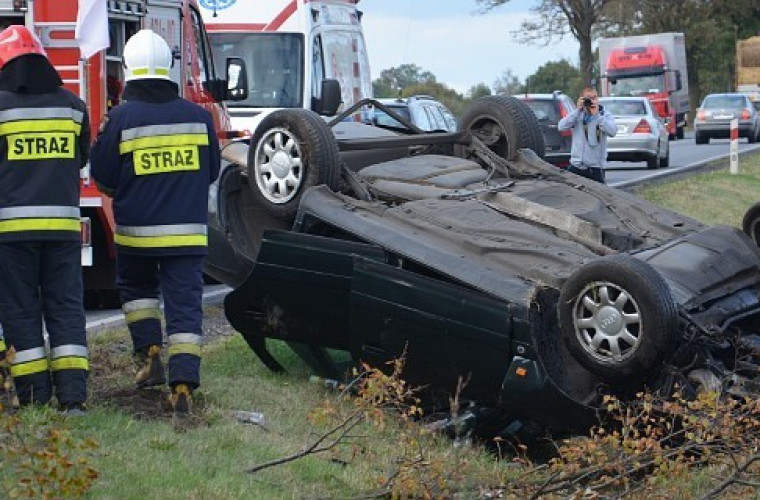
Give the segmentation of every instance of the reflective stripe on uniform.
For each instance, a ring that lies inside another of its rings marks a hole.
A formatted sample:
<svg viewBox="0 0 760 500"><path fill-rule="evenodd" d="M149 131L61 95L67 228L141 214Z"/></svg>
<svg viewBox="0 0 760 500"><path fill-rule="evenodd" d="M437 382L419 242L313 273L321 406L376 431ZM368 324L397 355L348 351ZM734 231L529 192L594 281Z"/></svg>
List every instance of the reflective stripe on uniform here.
<svg viewBox="0 0 760 500"><path fill-rule="evenodd" d="M209 145L208 130L204 123L177 123L175 124L168 124L137 127L125 130L121 132L120 154L126 154L137 149L152 148L166 146L195 145L202 146Z"/></svg>
<svg viewBox="0 0 760 500"><path fill-rule="evenodd" d="M57 206L20 206L0 208L0 233L23 231L81 231L80 212L79 207Z"/></svg>
<svg viewBox="0 0 760 500"><path fill-rule="evenodd" d="M125 315L125 320L128 325L132 323L146 319L153 319L160 320L160 316L159 299L139 299L127 302L122 305L122 309Z"/></svg>
<svg viewBox="0 0 760 500"><path fill-rule="evenodd" d="M12 376L16 377L29 375L42 372L48 370L48 360L44 347L39 347L16 352L12 360L11 371Z"/></svg>
<svg viewBox="0 0 760 500"><path fill-rule="evenodd" d="M7 349L7 348L6 344L4 340L0 338L0 351L6 351Z"/></svg>
<svg viewBox="0 0 760 500"><path fill-rule="evenodd" d="M55 107L47 107L45 108L16 108L0 111L0 124L17 121L35 119L70 119L77 123L81 124L84 116L83 112L72 108L64 107L57 108Z"/></svg>
<svg viewBox="0 0 760 500"><path fill-rule="evenodd" d="M169 356L180 354L188 354L200 357L201 353L201 346L202 338L200 335L189 333L176 333L168 335L168 346L167 351Z"/></svg>
<svg viewBox="0 0 760 500"><path fill-rule="evenodd" d="M0 135L6 135L41 132L71 132L76 135L80 135L82 126L81 123L77 123L70 119L58 119L30 120L22 120L10 122L0 123Z"/></svg>
<svg viewBox="0 0 760 500"><path fill-rule="evenodd" d="M66 356L50 361L50 367L51 371L54 371L70 369L89 370L89 366L88 359L86 358L70 356Z"/></svg>
<svg viewBox="0 0 760 500"><path fill-rule="evenodd" d="M88 350L86 346L74 344L70 344L68 345L63 345L55 347L51 349L51 358L55 359L68 356L84 357L84 358L88 357Z"/></svg>
<svg viewBox="0 0 760 500"><path fill-rule="evenodd" d="M141 248L170 247L195 246L207 246L207 228L205 224L177 224L175 225L137 226L117 226L114 238L115 242L120 245Z"/></svg>

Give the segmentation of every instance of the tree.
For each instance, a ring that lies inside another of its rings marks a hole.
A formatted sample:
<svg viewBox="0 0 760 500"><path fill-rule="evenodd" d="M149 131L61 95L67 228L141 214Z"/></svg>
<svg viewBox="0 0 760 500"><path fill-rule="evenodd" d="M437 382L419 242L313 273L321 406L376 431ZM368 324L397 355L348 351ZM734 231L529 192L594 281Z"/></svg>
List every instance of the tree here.
<svg viewBox="0 0 760 500"><path fill-rule="evenodd" d="M560 90L573 97L579 95L582 88L581 81L580 71L566 60L565 59L558 61L548 62L538 68L538 70L526 80L527 92L534 93L550 93L556 90Z"/></svg>
<svg viewBox="0 0 760 500"><path fill-rule="evenodd" d="M373 88L377 97L396 97L402 91L408 87L425 83L432 83L436 82L435 76L430 72L424 70L415 64L403 64L397 67L393 67L382 71L379 78L373 81Z"/></svg>
<svg viewBox="0 0 760 500"><path fill-rule="evenodd" d="M592 79L593 58L592 43L592 32L597 22L603 17L605 7L614 0L536 0L537 5L530 10L539 17L523 21L519 30L513 33L519 41L530 44L547 45L556 39L561 39L570 34L579 42L579 55L582 84L589 84ZM511 0L475 0L483 8L483 12L487 12L510 1Z"/></svg>
<svg viewBox="0 0 760 500"><path fill-rule="evenodd" d="M494 93L498 94L513 95L523 92L524 88L523 84L519 81L518 77L514 75L510 69L506 69L502 74L493 84Z"/></svg>
<svg viewBox="0 0 760 500"><path fill-rule="evenodd" d="M467 92L466 95L467 99L471 100L486 96L492 95L492 91L490 87L482 82L472 86Z"/></svg>

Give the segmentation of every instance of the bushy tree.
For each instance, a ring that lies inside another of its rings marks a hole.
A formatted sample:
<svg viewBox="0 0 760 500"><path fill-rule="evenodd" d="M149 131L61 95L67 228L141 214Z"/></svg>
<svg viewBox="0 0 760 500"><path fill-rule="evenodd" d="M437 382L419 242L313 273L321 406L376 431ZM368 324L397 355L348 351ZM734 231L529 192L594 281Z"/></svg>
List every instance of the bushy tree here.
<svg viewBox="0 0 760 500"><path fill-rule="evenodd" d="M582 88L580 71L567 60L563 59L559 61L548 62L538 68L538 70L526 80L527 91L530 93L550 93L556 90L560 90L571 96L575 96L579 95Z"/></svg>
<svg viewBox="0 0 760 500"><path fill-rule="evenodd" d="M511 69L507 69L502 74L493 84L494 93L508 95L512 95L520 93L524 91L524 86L520 81L517 76L514 75Z"/></svg>
<svg viewBox="0 0 760 500"><path fill-rule="evenodd" d="M466 95L467 99L478 99L476 98L492 95L492 91L490 87L482 82L472 86L467 92Z"/></svg>
<svg viewBox="0 0 760 500"><path fill-rule="evenodd" d="M436 83L436 78L432 73L423 69L415 64L403 64L399 66L386 69L380 73L380 77L373 82L373 89L376 97L394 97L407 88L415 85L429 83Z"/></svg>

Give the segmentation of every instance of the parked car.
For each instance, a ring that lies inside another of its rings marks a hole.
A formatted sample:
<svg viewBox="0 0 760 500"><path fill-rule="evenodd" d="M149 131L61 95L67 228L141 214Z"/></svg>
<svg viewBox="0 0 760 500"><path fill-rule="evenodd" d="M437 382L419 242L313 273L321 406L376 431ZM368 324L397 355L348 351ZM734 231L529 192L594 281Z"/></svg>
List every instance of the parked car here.
<svg viewBox="0 0 760 500"><path fill-rule="evenodd" d="M283 368L268 347L268 339L283 339L315 372L325 377L340 378L359 360L381 367L405 354L404 378L411 386L424 386L428 408L446 407L460 380L467 381L458 398L489 414L488 426L514 430L524 423L534 423L553 432L583 430L596 421L605 393L630 398L643 388L687 398L708 390L738 397L757 397L760 368L760 248L743 232L727 226L710 227L619 190L561 170L538 158L544 142L536 115L515 98L490 95L474 101L461 117L458 132L446 134L398 134L333 118L334 130L309 110L278 110L261 122L269 132L227 146L222 153L227 163L209 201L214 212L208 229L227 236L210 243L208 260L213 263L234 254L242 267L218 278L234 287L224 301L226 316L265 365L280 372ZM383 159L357 170L346 158L357 151ZM282 199L260 190L281 183L295 186L294 194ZM450 144L449 154L419 154L420 149Z"/></svg>
<svg viewBox="0 0 760 500"><path fill-rule="evenodd" d="M617 128L617 134L607 140L608 161L646 162L649 169L669 167L670 153L667 127L652 107L649 100L644 97L604 97L599 99L599 103L609 112L614 115Z"/></svg>
<svg viewBox="0 0 760 500"><path fill-rule="evenodd" d="M454 132L457 127L456 119L451 111L443 104L431 96L417 95L404 98L390 99L386 98L376 99L383 107L373 106L369 114L372 124L395 129L406 129L411 128L397 117L393 117L387 110L390 110L421 130L427 132L439 131Z"/></svg>
<svg viewBox="0 0 760 500"><path fill-rule="evenodd" d="M531 109L538 119L545 145L545 160L557 166L565 168L569 165L572 139L572 130L558 131L559 120L573 111L576 107L572 99L559 90L549 94L522 94L513 96L520 100Z"/></svg>
<svg viewBox="0 0 760 500"><path fill-rule="evenodd" d="M710 94L705 97L697 112L694 124L696 144L707 144L711 138L730 138L730 122L734 119L738 119L738 131L740 137L746 137L750 143L755 143L760 137L760 120L758 112L746 94L725 93L723 94Z"/></svg>

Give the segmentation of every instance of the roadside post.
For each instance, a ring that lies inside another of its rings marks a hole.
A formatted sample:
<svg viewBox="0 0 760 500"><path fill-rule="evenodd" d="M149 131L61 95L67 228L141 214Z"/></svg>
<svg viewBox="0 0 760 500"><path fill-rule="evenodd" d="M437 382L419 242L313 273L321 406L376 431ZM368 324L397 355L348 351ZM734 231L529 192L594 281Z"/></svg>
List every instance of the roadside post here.
<svg viewBox="0 0 760 500"><path fill-rule="evenodd" d="M738 151L738 119L732 119L730 123L730 173L734 175L739 174Z"/></svg>

